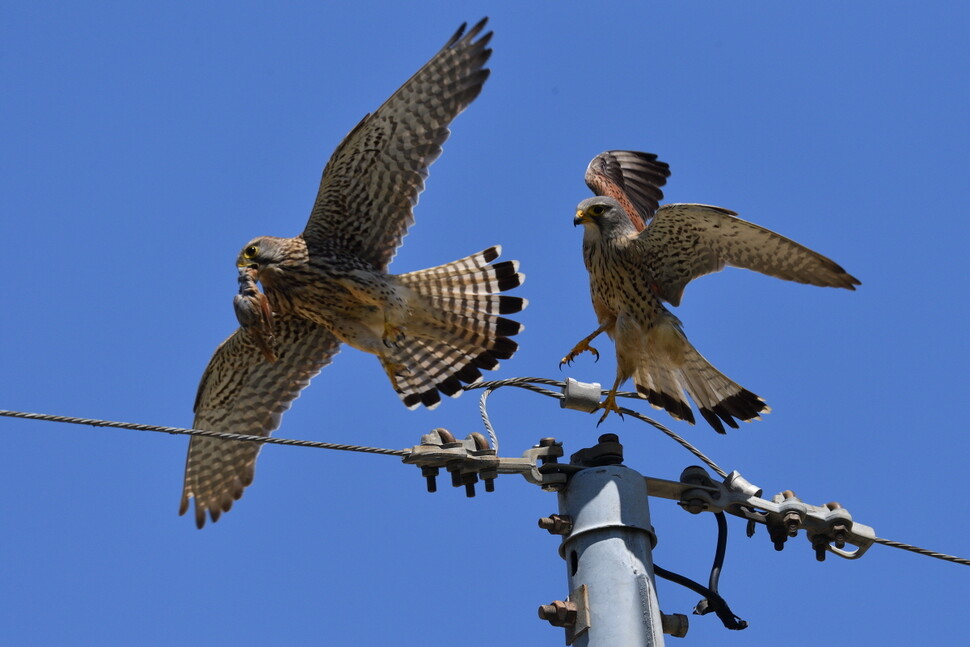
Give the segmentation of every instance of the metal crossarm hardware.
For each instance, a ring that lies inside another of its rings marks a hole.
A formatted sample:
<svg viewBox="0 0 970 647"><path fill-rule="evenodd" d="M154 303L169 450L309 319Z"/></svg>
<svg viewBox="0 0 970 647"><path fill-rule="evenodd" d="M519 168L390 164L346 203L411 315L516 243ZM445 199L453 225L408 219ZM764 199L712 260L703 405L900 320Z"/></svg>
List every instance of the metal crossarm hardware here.
<svg viewBox="0 0 970 647"><path fill-rule="evenodd" d="M494 478L499 474L520 474L528 481L550 491L558 490L566 481L566 475L558 470L558 459L563 456L562 444L550 438L544 438L534 447L524 452L520 458L497 457L482 434L476 432L461 440L457 440L449 431L440 428L422 436L422 443L411 448L409 454L402 459L404 463L418 465L427 479L429 492L436 491L436 477L441 469L446 469L452 476L452 485L457 486L465 485L467 497L475 496L474 484L480 479L485 480L485 491L492 491Z"/></svg>
<svg viewBox="0 0 970 647"><path fill-rule="evenodd" d="M853 521L851 514L839 504L834 502L819 506L803 503L790 489L776 495L770 500L761 498L762 490L751 484L736 471L730 473L723 482L714 481L705 470L697 465L684 469L679 482L645 477L649 495L674 500L687 511L693 513L722 511L748 520L752 523L765 523L776 550L782 550L788 537L795 537L800 529L804 529L819 561L824 561L826 551L850 560L861 557L876 540L874 528ZM846 543L855 546L855 551L844 550Z"/></svg>

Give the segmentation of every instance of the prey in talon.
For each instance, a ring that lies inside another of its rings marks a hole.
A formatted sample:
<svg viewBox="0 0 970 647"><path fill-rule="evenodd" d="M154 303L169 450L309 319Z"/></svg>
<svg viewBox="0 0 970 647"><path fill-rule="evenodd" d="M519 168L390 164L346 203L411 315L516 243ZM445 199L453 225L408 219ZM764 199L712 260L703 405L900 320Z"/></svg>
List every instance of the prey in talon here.
<svg viewBox="0 0 970 647"><path fill-rule="evenodd" d="M234 297L233 304L236 315L242 329L246 331L257 345L266 361L274 362L278 359L275 350L275 337L273 327L273 313L268 299L259 289L257 283L257 269L243 265L239 267L239 293Z"/></svg>

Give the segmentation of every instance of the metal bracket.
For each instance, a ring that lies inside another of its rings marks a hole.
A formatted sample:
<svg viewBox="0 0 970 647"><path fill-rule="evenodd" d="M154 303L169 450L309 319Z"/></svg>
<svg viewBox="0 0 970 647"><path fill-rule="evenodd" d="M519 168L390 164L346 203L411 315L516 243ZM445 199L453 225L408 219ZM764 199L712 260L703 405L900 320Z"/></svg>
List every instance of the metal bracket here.
<svg viewBox="0 0 970 647"><path fill-rule="evenodd" d="M576 607L576 619L573 625L565 627L566 633L566 644L571 645L590 628L590 617L588 591L587 586L584 584L571 592L568 598L569 602L574 603Z"/></svg>
<svg viewBox="0 0 970 647"><path fill-rule="evenodd" d="M583 584L572 591L566 601L556 600L550 604L540 606L538 610L539 618L548 622L554 626L559 626L565 628L565 645L571 645L590 628L590 617L588 593L587 585Z"/></svg>
<svg viewBox="0 0 970 647"><path fill-rule="evenodd" d="M721 482L713 480L704 467L692 466L683 470L679 482L645 477L649 495L673 500L693 514L722 511L749 520L749 534L754 523L764 523L776 550L782 550L787 540L803 529L819 561L824 561L826 551L847 559L858 559L873 544L876 536L873 528L853 521L850 512L834 502L819 506L804 503L789 489L769 499L762 498L762 490L734 471ZM418 465L427 479L429 492L436 492L436 477L442 468L450 472L453 487L464 486L468 497L475 497L475 483L484 480L486 491L494 491L494 479L500 474L518 474L547 491L559 491L564 487L570 474L583 468L582 463L598 464L614 464L622 461L622 447L614 435L601 435L599 444L573 456L576 465L558 463L564 454L562 444L553 438L544 438L517 458L498 457L483 435L476 432L459 441L447 430L440 428L422 436L421 445L413 446L403 463ZM845 550L847 544L854 546L856 550Z"/></svg>
<svg viewBox="0 0 970 647"><path fill-rule="evenodd" d="M803 503L789 489L768 500L761 498L762 490L751 484L735 471L728 475L723 482L714 481L702 467L692 466L684 470L678 482L646 477L648 495L674 500L686 510L694 514L704 511L722 511L748 520L752 523L764 523L768 528L769 536L777 550L782 550L788 537L795 537L799 529L804 529L819 561L824 561L826 551L847 559L856 559L862 556L873 543L876 536L873 528L853 521L848 511L835 502L820 506ZM844 550L846 543L857 547L852 551Z"/></svg>
<svg viewBox="0 0 970 647"><path fill-rule="evenodd" d="M494 490L494 480L498 474L520 474L529 482L540 486L546 491L556 491L566 483L567 476L563 469L569 466L558 464L558 459L563 456L562 444L551 438L544 438L535 446L524 452L520 458L497 457L482 434L476 432L459 441L446 429L440 428L422 436L421 444L411 448L409 454L402 459L404 463L418 465L427 479L429 493L437 490L435 478L442 467L451 473L453 486L464 486L468 497L475 497L475 484L481 478L485 483L485 489L489 492Z"/></svg>

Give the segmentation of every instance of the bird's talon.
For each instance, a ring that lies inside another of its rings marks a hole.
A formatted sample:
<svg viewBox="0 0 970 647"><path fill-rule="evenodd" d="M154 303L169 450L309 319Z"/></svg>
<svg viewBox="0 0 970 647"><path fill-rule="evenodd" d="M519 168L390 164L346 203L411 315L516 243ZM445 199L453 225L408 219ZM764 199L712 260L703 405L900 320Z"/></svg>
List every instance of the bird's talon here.
<svg viewBox="0 0 970 647"><path fill-rule="evenodd" d="M583 340L576 345L560 362L560 370L563 364L571 366L573 361L584 352L590 352L594 357L594 361L598 362L600 355L597 349L589 345L588 340Z"/></svg>
<svg viewBox="0 0 970 647"><path fill-rule="evenodd" d="M389 322L385 321L384 329L384 333L382 337L382 341L385 347L390 348L396 348L404 341L405 335L403 330Z"/></svg>
<svg viewBox="0 0 970 647"><path fill-rule="evenodd" d="M623 420L623 415L616 401L616 391L610 391L600 407L604 412L597 423L597 427L602 424L611 412L616 412Z"/></svg>

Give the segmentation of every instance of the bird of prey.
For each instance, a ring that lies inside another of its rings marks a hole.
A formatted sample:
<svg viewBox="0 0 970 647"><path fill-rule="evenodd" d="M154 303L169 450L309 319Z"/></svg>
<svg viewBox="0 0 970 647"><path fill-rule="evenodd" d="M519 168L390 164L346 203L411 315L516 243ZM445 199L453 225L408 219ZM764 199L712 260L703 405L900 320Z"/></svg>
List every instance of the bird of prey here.
<svg viewBox="0 0 970 647"><path fill-rule="evenodd" d="M438 406L441 394L459 396L464 385L481 379L480 369L496 369L499 360L511 358L518 345L509 338L522 330L518 323L503 316L522 310L525 299L501 294L522 282L516 261L494 262L501 252L498 246L440 266L400 275L387 274L387 267L413 220L412 212L432 162L439 156L453 119L477 97L490 71L484 67L491 53L484 19L465 33L465 25L375 112L366 116L340 143L324 169L317 197L304 232L294 238L258 237L246 244L238 256L239 292L233 304L241 327L217 348L202 377L195 404L194 428L266 437L279 426L281 415L344 343L377 356L395 390L408 408ZM190 440L180 512L184 515L194 497L196 525L203 528L207 515L216 522L252 481L259 444L195 436Z"/></svg>
<svg viewBox="0 0 970 647"><path fill-rule="evenodd" d="M600 326L576 345L560 363L570 363L585 350L600 356L590 342L604 331L616 343L617 377L603 404L602 422L611 411L619 411L615 395L620 385L632 376L639 394L674 417L694 424L694 415L685 395L689 396L707 422L719 433L725 433L724 424L737 429L737 420L749 421L770 410L761 398L720 373L687 340L680 321L663 304L680 305L685 285L695 278L723 269L727 265L745 268L790 281L853 290L860 282L831 260L787 238L737 217L737 213L718 207L699 204L658 204L670 169L653 154L629 151L606 151L593 159L586 170L586 183L597 196L578 203L573 225L584 225L583 256L590 278L591 299Z"/></svg>

